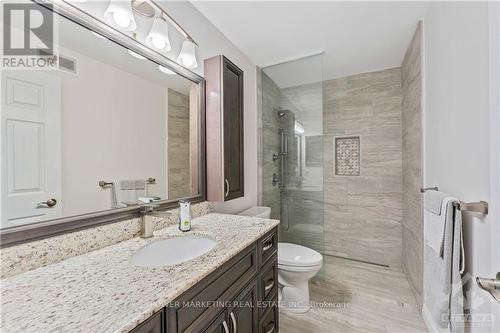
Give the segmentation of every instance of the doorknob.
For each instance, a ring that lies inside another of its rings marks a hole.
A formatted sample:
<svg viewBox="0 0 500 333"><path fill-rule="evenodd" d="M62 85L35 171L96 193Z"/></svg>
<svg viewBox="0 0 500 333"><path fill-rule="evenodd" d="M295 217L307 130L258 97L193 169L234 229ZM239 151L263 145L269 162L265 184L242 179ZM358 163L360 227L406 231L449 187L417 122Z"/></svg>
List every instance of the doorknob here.
<svg viewBox="0 0 500 333"><path fill-rule="evenodd" d="M489 279L478 277L477 276L476 281L480 288L484 290L489 292L494 299L499 303L500 303L500 272L498 272L495 279Z"/></svg>
<svg viewBox="0 0 500 333"><path fill-rule="evenodd" d="M36 208L50 208L54 207L57 203L57 200L53 198L51 198L44 202L41 202L37 204Z"/></svg>

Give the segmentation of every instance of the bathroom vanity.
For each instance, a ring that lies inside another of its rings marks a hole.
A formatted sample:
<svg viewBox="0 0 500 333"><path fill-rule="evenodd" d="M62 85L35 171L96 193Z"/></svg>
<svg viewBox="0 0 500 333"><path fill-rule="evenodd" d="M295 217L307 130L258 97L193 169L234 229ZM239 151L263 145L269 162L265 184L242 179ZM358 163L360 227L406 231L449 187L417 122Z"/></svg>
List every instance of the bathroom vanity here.
<svg viewBox="0 0 500 333"><path fill-rule="evenodd" d="M219 214L209 214L193 219L192 231L182 234L174 224L158 231L149 239L135 238L2 280L1 308L2 312L2 332L45 332L52 331L75 332L132 332L136 333L185 332L258 332L267 333L278 332L277 281L277 229L278 221L251 217ZM160 267L145 267L131 261L134 254L150 244L175 237L196 237L212 238L217 243L208 253L175 265Z"/></svg>
<svg viewBox="0 0 500 333"><path fill-rule="evenodd" d="M265 333L278 332L277 281L277 229L273 229L201 281L196 284L166 307L162 309L132 331L138 333L195 332L261 332Z"/></svg>

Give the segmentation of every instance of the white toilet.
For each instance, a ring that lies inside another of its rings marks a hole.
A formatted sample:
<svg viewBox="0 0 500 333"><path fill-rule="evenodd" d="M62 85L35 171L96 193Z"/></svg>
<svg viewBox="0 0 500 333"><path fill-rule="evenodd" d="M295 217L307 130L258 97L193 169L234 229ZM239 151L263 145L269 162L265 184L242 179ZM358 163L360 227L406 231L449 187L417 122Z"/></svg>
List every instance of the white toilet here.
<svg viewBox="0 0 500 333"><path fill-rule="evenodd" d="M278 279L280 290L280 305L284 310L296 313L303 313L308 312L310 308L309 289L309 280L319 272L323 264L323 258L320 253L312 249L300 245L287 243L278 243Z"/></svg>
<svg viewBox="0 0 500 333"><path fill-rule="evenodd" d="M278 243L278 271L279 297L280 305L283 310L298 313L303 313L308 312L310 308L309 287L309 280L319 272L323 264L323 258L321 254L314 250L300 245L288 243ZM257 206L246 210L240 213L240 215L266 218L270 218L271 208Z"/></svg>

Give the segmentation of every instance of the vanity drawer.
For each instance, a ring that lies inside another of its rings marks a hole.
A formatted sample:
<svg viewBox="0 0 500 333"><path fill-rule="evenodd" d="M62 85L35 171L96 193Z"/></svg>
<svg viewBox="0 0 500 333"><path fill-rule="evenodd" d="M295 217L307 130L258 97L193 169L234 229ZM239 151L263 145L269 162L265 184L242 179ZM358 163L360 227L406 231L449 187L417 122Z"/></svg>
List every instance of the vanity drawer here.
<svg viewBox="0 0 500 333"><path fill-rule="evenodd" d="M259 333L275 333L279 332L279 315L277 303L270 308L267 309L267 311L262 318L259 324Z"/></svg>
<svg viewBox="0 0 500 333"><path fill-rule="evenodd" d="M261 301L268 300L270 295L276 294L278 287L278 271L277 254L275 253L262 269L259 278L260 288L259 300Z"/></svg>
<svg viewBox="0 0 500 333"><path fill-rule="evenodd" d="M249 248L248 248L185 293L174 302L175 307L171 307L167 308L167 322L168 332L200 332L200 325L208 320L210 320L222 310L221 306L210 304L210 302L218 301L220 305L223 302L232 301L242 289L251 279L255 277L257 270L257 249L255 243Z"/></svg>
<svg viewBox="0 0 500 333"><path fill-rule="evenodd" d="M272 230L259 241L258 245L259 267L265 264L270 257L271 257L276 253L278 241L277 228Z"/></svg>

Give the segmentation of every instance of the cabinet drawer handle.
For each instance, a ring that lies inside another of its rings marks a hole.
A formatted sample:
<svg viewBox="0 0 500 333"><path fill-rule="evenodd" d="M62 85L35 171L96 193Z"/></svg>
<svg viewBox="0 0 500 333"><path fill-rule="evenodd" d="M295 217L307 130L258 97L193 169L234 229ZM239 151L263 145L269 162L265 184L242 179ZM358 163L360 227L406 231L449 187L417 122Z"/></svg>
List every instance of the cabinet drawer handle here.
<svg viewBox="0 0 500 333"><path fill-rule="evenodd" d="M269 282L265 285L265 293L266 293L271 289L273 288L274 284L274 279L271 279L267 281Z"/></svg>
<svg viewBox="0 0 500 333"><path fill-rule="evenodd" d="M223 325L225 333L229 333L229 329L226 321L224 319L223 324Z"/></svg>
<svg viewBox="0 0 500 333"><path fill-rule="evenodd" d="M225 197L228 197L229 193L230 185L229 186L229 181L226 179L224 179L226 187Z"/></svg>
<svg viewBox="0 0 500 333"><path fill-rule="evenodd" d="M237 324L236 319L233 312L231 312L230 315L233 326L233 333L237 333Z"/></svg>
<svg viewBox="0 0 500 333"><path fill-rule="evenodd" d="M266 330L265 333L270 333L274 332L275 326L274 322L272 322L271 325L272 325L270 329Z"/></svg>
<svg viewBox="0 0 500 333"><path fill-rule="evenodd" d="M265 252L272 248L273 244L273 242L270 242L266 244L263 247L263 252Z"/></svg>

